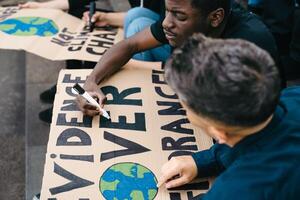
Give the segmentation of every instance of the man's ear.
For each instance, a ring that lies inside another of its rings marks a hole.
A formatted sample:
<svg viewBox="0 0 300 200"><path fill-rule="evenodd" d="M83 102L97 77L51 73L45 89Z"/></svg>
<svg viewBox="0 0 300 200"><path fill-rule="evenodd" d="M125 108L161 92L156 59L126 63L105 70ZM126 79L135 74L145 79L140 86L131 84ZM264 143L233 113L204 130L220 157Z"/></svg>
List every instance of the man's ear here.
<svg viewBox="0 0 300 200"><path fill-rule="evenodd" d="M228 142L228 138L227 134L224 130L217 128L213 126L209 126L208 129L208 131L212 134L219 144L226 144Z"/></svg>
<svg viewBox="0 0 300 200"><path fill-rule="evenodd" d="M210 13L208 17L210 22L210 25L215 28L219 27L219 25L223 22L225 14L225 12L223 8L219 8L215 10Z"/></svg>

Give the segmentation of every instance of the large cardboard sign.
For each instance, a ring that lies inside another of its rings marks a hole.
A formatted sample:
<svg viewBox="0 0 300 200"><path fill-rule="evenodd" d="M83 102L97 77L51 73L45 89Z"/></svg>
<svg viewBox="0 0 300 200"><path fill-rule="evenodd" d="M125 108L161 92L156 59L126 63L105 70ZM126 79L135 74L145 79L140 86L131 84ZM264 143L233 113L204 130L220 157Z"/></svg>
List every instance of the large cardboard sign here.
<svg viewBox="0 0 300 200"><path fill-rule="evenodd" d="M83 84L91 70L62 70L59 76L51 128L47 150L41 196L41 200L68 200L72 199L81 200L189 200L206 192L210 183L206 180L200 180L173 190L167 190L163 187L157 189L156 185L162 165L174 156L191 154L193 152L209 148L212 144L212 139L204 134L200 129L191 125L186 117L186 112L182 109L177 96L164 81L163 71L156 66L150 69L127 66L99 86L108 98L105 108L111 116L111 121L98 116L92 118L83 115L74 104L75 96L70 88L76 83Z"/></svg>
<svg viewBox="0 0 300 200"><path fill-rule="evenodd" d="M106 51L109 48L114 44L120 41L123 37L123 31L120 29L96 28L93 32L89 32L88 28L83 21L59 10L49 9L23 9L21 10L16 7L0 8L0 49L17 49L24 50L51 60L62 60L73 59L91 61L97 62Z"/></svg>

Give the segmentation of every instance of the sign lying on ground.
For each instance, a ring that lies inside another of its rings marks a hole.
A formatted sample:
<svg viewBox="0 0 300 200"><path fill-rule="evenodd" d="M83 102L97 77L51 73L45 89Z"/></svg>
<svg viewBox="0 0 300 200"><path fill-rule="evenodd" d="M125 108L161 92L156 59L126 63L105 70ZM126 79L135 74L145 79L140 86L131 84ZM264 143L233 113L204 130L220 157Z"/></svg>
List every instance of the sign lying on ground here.
<svg viewBox="0 0 300 200"><path fill-rule="evenodd" d="M169 191L162 187L158 189L156 186L162 165L174 156L188 155L193 152L209 148L212 144L212 139L204 134L201 130L191 125L186 117L186 112L180 105L177 95L166 85L162 71L157 68L149 69L132 67L128 65L102 84L101 88L108 98L105 108L111 116L111 120L97 116L92 118L83 115L75 105L75 96L70 88L76 83L83 84L91 70L62 70L59 75L50 134L48 143L42 188L41 199L46 200L68 200L72 199L81 200L189 200L206 192L210 183L206 180L199 180L195 182Z"/></svg>
<svg viewBox="0 0 300 200"><path fill-rule="evenodd" d="M102 29L96 28L93 32L89 32L88 28L83 21L59 10L47 9L19 9L15 7L0 8L0 49L17 49L24 50L51 60L62 60L73 59L91 61L97 62L106 51L109 48L123 38L123 32L121 29L103 28Z"/></svg>

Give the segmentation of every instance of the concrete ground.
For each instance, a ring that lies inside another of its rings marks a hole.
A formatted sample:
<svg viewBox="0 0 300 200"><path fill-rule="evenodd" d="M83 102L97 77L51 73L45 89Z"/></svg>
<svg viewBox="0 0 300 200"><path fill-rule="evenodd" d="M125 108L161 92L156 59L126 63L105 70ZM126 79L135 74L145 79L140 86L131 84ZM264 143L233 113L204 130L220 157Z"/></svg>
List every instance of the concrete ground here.
<svg viewBox="0 0 300 200"><path fill-rule="evenodd" d="M24 52L13 51L9 50L0 50L0 87L1 85L0 94L0 114L1 112L0 121L0 195L0 199L24 199L25 193L24 194L25 170L25 96L25 56Z"/></svg>
<svg viewBox="0 0 300 200"><path fill-rule="evenodd" d="M64 68L65 64L64 62L50 61L32 54L26 53L26 129L26 200L31 200L34 195L40 192L42 181L45 158L46 148L50 130L49 125L43 122L38 119L38 113L43 110L49 108L51 104L42 103L39 98L39 94L52 86L56 83L60 69ZM129 5L126 1L114 0L101 0L97 6L103 7L112 6L113 10L122 11L129 9Z"/></svg>
<svg viewBox="0 0 300 200"><path fill-rule="evenodd" d="M52 105L43 103L39 100L39 94L55 84L58 76L59 70L65 66L65 62L50 61L35 55L22 51L4 50L0 50L0 63L1 68L0 77L0 106L0 128L0 199L11 200L31 200L34 195L40 192L42 180L46 149L50 129L48 124L44 123L38 119L38 113L43 110L50 107ZM112 0L99 0L96 5L105 8L112 8L116 11L126 11L129 7L128 1ZM21 2L25 2L27 0L6 0L0 2L0 6L5 6L16 5ZM47 0L37 0L41 2Z"/></svg>
<svg viewBox="0 0 300 200"><path fill-rule="evenodd" d="M50 107L52 104L46 104L41 102L39 98L40 93L54 85L56 81L58 76L59 70L65 66L65 62L51 61L47 60L35 55L30 54L26 52L26 64L27 68L26 73L26 199L31 200L34 194L39 193L42 181L44 163L45 159L46 147L50 130L49 125L39 120L38 115L39 112Z"/></svg>

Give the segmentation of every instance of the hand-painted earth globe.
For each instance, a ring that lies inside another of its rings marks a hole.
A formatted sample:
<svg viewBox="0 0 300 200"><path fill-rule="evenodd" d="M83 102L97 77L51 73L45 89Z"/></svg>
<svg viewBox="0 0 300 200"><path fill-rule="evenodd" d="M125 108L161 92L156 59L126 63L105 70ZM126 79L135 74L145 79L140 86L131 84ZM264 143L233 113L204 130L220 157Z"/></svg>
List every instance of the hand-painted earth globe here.
<svg viewBox="0 0 300 200"><path fill-rule="evenodd" d="M1 31L7 34L18 36L42 36L40 37L52 36L58 33L59 31L58 27L54 22L53 20L45 18L37 17L19 17L17 18L13 18L7 19L1 22L0 23L0 31Z"/></svg>
<svg viewBox="0 0 300 200"><path fill-rule="evenodd" d="M106 200L153 200L157 194L158 190L156 186L157 180L154 174L147 168L139 164L135 163L119 163L112 166L105 171L100 179L100 190L102 194Z"/></svg>

